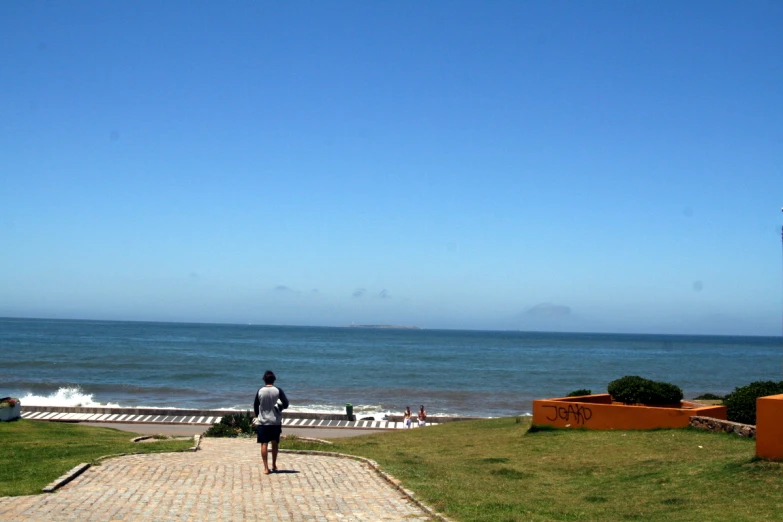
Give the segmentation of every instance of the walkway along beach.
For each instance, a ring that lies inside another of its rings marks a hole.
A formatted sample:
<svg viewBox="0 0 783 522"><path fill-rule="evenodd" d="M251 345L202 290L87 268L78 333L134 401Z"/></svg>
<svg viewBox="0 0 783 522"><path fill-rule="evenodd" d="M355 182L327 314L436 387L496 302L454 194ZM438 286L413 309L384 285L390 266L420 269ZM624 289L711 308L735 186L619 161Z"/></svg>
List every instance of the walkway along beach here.
<svg viewBox="0 0 783 522"><path fill-rule="evenodd" d="M137 521L166 520L223 521L310 520L422 521L432 519L425 511L366 464L353 459L286 453L280 458L280 472L262 477L257 444L251 439L215 439L205 438L198 452L132 455L109 459L100 466L90 468L56 493L22 497L0 497L0 520L28 521L71 520L102 522L109 520Z"/></svg>
<svg viewBox="0 0 783 522"><path fill-rule="evenodd" d="M223 415L237 413L237 410L207 410L128 408L29 406L22 404L22 418L32 420L66 422L115 423L149 425L190 425L207 427L218 422ZM387 420L349 420L347 415L287 412L283 412L283 427L331 429L384 430L404 429L400 416L392 416ZM467 417L429 417L428 422L432 427L445 422L475 419Z"/></svg>

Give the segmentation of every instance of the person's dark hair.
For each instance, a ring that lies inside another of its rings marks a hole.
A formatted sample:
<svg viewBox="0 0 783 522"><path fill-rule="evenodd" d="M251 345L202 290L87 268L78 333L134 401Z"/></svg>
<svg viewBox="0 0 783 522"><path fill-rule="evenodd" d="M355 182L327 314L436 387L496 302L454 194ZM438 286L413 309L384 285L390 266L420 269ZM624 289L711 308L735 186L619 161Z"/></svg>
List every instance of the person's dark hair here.
<svg viewBox="0 0 783 522"><path fill-rule="evenodd" d="M271 370L267 370L264 374L263 379L264 383L267 384L272 384L274 383L276 379L275 375Z"/></svg>

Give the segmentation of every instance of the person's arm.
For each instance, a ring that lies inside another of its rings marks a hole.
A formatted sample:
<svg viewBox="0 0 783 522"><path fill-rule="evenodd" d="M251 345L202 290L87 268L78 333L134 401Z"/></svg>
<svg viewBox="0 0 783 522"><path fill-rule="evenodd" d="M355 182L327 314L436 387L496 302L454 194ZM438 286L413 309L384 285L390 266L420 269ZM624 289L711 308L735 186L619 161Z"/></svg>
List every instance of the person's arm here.
<svg viewBox="0 0 783 522"><path fill-rule="evenodd" d="M258 417L259 413L260 405L259 393L260 389L256 392L254 403L254 412L256 417Z"/></svg>
<svg viewBox="0 0 783 522"><path fill-rule="evenodd" d="M288 408L289 406L289 402L283 390L279 388L278 387L279 393L279 400L280 400L282 404L281 411Z"/></svg>

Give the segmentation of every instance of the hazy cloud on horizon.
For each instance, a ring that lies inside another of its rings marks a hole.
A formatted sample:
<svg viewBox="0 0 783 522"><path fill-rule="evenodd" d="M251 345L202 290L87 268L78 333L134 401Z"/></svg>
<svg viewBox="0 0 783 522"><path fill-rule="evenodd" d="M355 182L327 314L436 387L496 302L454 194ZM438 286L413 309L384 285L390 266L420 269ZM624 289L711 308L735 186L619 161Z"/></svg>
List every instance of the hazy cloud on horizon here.
<svg viewBox="0 0 783 522"><path fill-rule="evenodd" d="M560 318L572 315L572 311L570 307L565 305L560 305L549 303L540 303L526 310L524 315L528 317L543 318Z"/></svg>

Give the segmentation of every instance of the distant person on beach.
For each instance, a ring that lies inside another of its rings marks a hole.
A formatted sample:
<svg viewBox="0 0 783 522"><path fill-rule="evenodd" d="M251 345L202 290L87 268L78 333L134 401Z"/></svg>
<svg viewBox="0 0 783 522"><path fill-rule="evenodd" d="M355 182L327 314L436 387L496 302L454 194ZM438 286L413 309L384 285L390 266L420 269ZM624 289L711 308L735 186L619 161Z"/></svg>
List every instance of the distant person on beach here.
<svg viewBox="0 0 783 522"><path fill-rule="evenodd" d="M254 411L259 423L257 430L257 442L261 444L261 451L264 468L264 474L268 475L270 471L268 464L268 444L272 442L272 472L277 471L277 464L278 446L282 429L282 410L288 408L289 402L283 390L273 386L276 378L272 371L267 370L263 376L264 386L259 389L256 395L254 403Z"/></svg>
<svg viewBox="0 0 783 522"><path fill-rule="evenodd" d="M403 415L403 428L406 429L411 428L412 417L412 413L410 409L410 406L406 406L406 408Z"/></svg>
<svg viewBox="0 0 783 522"><path fill-rule="evenodd" d="M427 414L425 410L423 405L420 405L420 408L418 414L418 423L420 427L422 427L426 425Z"/></svg>

